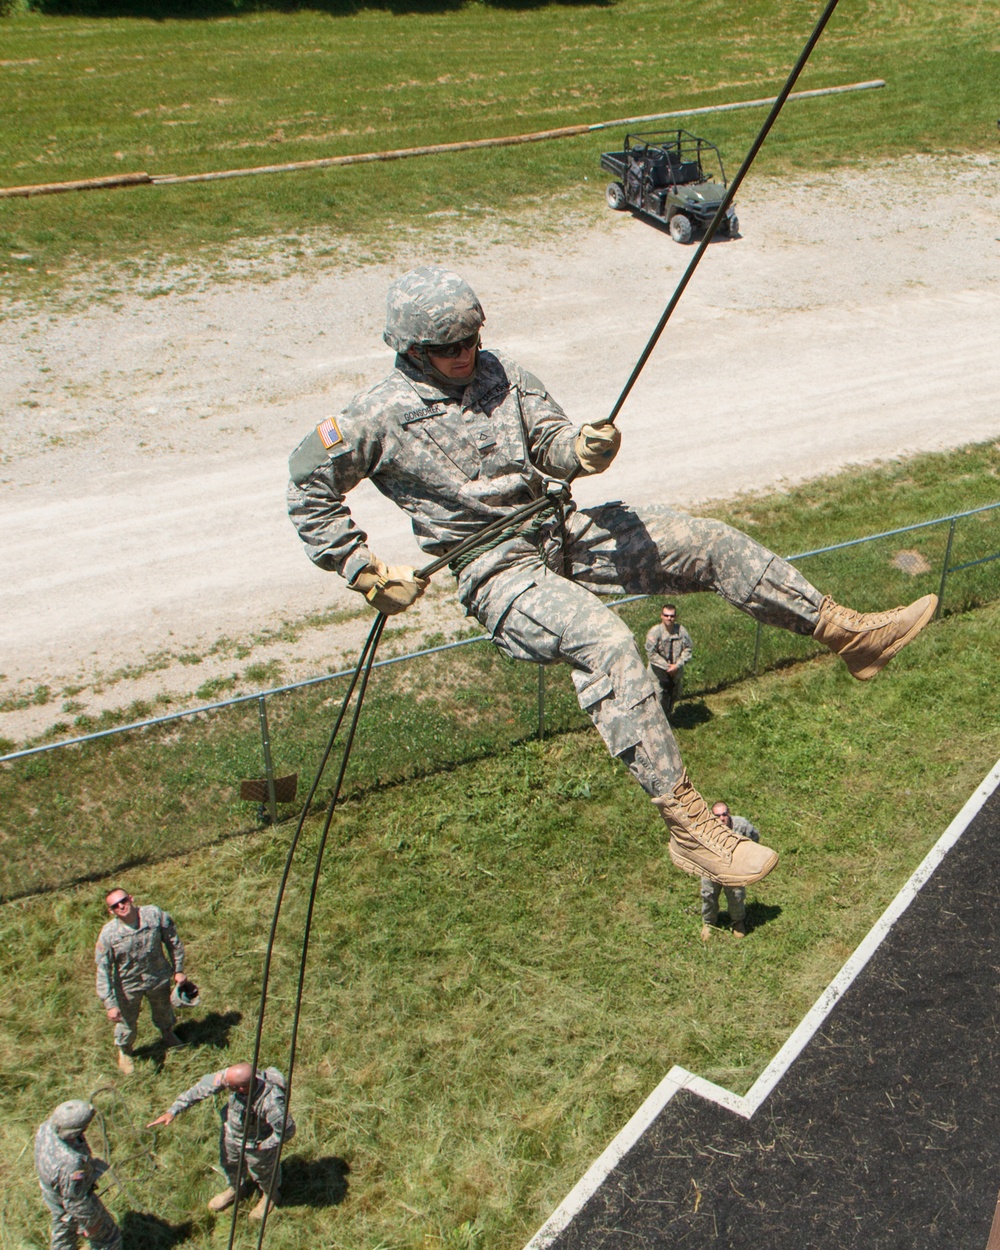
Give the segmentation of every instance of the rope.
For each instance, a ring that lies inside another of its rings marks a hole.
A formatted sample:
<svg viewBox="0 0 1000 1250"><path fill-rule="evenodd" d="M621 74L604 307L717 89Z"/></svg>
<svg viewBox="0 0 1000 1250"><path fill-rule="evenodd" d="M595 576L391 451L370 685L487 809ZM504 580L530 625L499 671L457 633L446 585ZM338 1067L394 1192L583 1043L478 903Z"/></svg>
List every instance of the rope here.
<svg viewBox="0 0 1000 1250"><path fill-rule="evenodd" d="M552 513L558 506L555 500L549 499L546 506L535 512L533 516L524 521L510 521L497 533L485 539L481 539L473 546L450 559L448 567L457 578L463 570L484 554L515 538L530 538L537 534Z"/></svg>

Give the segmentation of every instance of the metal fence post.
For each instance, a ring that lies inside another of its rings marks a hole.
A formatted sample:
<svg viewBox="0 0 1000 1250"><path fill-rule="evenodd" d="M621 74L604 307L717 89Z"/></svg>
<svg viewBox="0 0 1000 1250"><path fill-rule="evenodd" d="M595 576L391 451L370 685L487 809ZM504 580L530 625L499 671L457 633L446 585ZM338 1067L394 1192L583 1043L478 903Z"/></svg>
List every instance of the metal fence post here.
<svg viewBox="0 0 1000 1250"><path fill-rule="evenodd" d="M759 676L759 662L761 647L763 626L759 620L756 624L755 642L753 664L753 677Z"/></svg>
<svg viewBox="0 0 1000 1250"><path fill-rule="evenodd" d="M538 664L538 741L544 740L545 728L545 690L544 665Z"/></svg>
<svg viewBox="0 0 1000 1250"><path fill-rule="evenodd" d="M940 582L938 597L938 603L935 616L939 618L942 611L946 581L949 569L953 541L958 517L952 517L950 525Z"/></svg>
<svg viewBox="0 0 1000 1250"><path fill-rule="evenodd" d="M274 773L270 747L269 734L265 696L261 695L258 699L258 706L268 794L268 803L272 826L277 826L277 817Z"/></svg>

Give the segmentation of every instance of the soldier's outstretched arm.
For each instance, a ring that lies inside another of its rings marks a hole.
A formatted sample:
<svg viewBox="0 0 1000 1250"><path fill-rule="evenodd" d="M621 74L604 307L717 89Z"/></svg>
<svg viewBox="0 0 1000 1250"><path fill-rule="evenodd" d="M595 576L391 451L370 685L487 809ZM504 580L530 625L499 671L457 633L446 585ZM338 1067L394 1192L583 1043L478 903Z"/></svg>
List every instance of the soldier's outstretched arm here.
<svg viewBox="0 0 1000 1250"><path fill-rule="evenodd" d="M147 1125L149 1127L170 1125L176 1117L191 1106L212 1096L222 1088L226 1069L204 1075L201 1080L177 1097L169 1109Z"/></svg>

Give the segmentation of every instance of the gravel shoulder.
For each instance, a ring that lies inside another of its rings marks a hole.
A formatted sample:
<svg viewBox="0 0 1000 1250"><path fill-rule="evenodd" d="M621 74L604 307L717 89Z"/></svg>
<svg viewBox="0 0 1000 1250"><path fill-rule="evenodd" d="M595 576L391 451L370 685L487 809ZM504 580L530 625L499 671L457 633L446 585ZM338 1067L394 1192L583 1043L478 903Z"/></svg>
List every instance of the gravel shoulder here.
<svg viewBox="0 0 1000 1250"><path fill-rule="evenodd" d="M5 367L0 394L0 735L18 742L59 722L167 694L181 703L214 682L225 695L340 667L367 627L355 597L307 561L283 510L287 455L307 430L391 367L380 336L385 287L401 269L431 260L453 263L471 280L487 310L486 343L499 345L539 375L575 420L599 418L614 401L691 253L645 222L610 213L583 218L579 228L529 244L497 243L495 224L431 253L401 247L393 262L349 269L332 263L267 281L244 280L150 297L136 294L71 313L11 308L0 326ZM713 245L622 414L623 450L609 473L574 488L580 504L616 497L686 506L808 479L844 466L1000 437L1000 157L913 158L891 166L755 184L739 198L742 238ZM352 510L383 558L415 562L420 558L403 515L366 484L352 497ZM445 578L406 619L405 645L463 626Z"/></svg>

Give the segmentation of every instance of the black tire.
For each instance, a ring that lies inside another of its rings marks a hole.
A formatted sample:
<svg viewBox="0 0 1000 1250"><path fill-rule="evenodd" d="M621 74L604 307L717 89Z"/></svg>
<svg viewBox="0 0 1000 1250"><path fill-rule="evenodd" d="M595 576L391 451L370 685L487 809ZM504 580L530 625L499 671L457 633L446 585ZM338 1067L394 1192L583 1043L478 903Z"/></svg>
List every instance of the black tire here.
<svg viewBox="0 0 1000 1250"><path fill-rule="evenodd" d="M728 233L731 238L735 238L739 236L739 221L737 216L734 212L728 219Z"/></svg>
<svg viewBox="0 0 1000 1250"><path fill-rule="evenodd" d="M616 181L608 184L605 193L608 206L614 210L624 210L627 206L624 188L621 183Z"/></svg>
<svg viewBox="0 0 1000 1250"><path fill-rule="evenodd" d="M693 234L692 223L686 215L678 212L671 217L668 228L672 239L678 243L685 244L691 241Z"/></svg>

